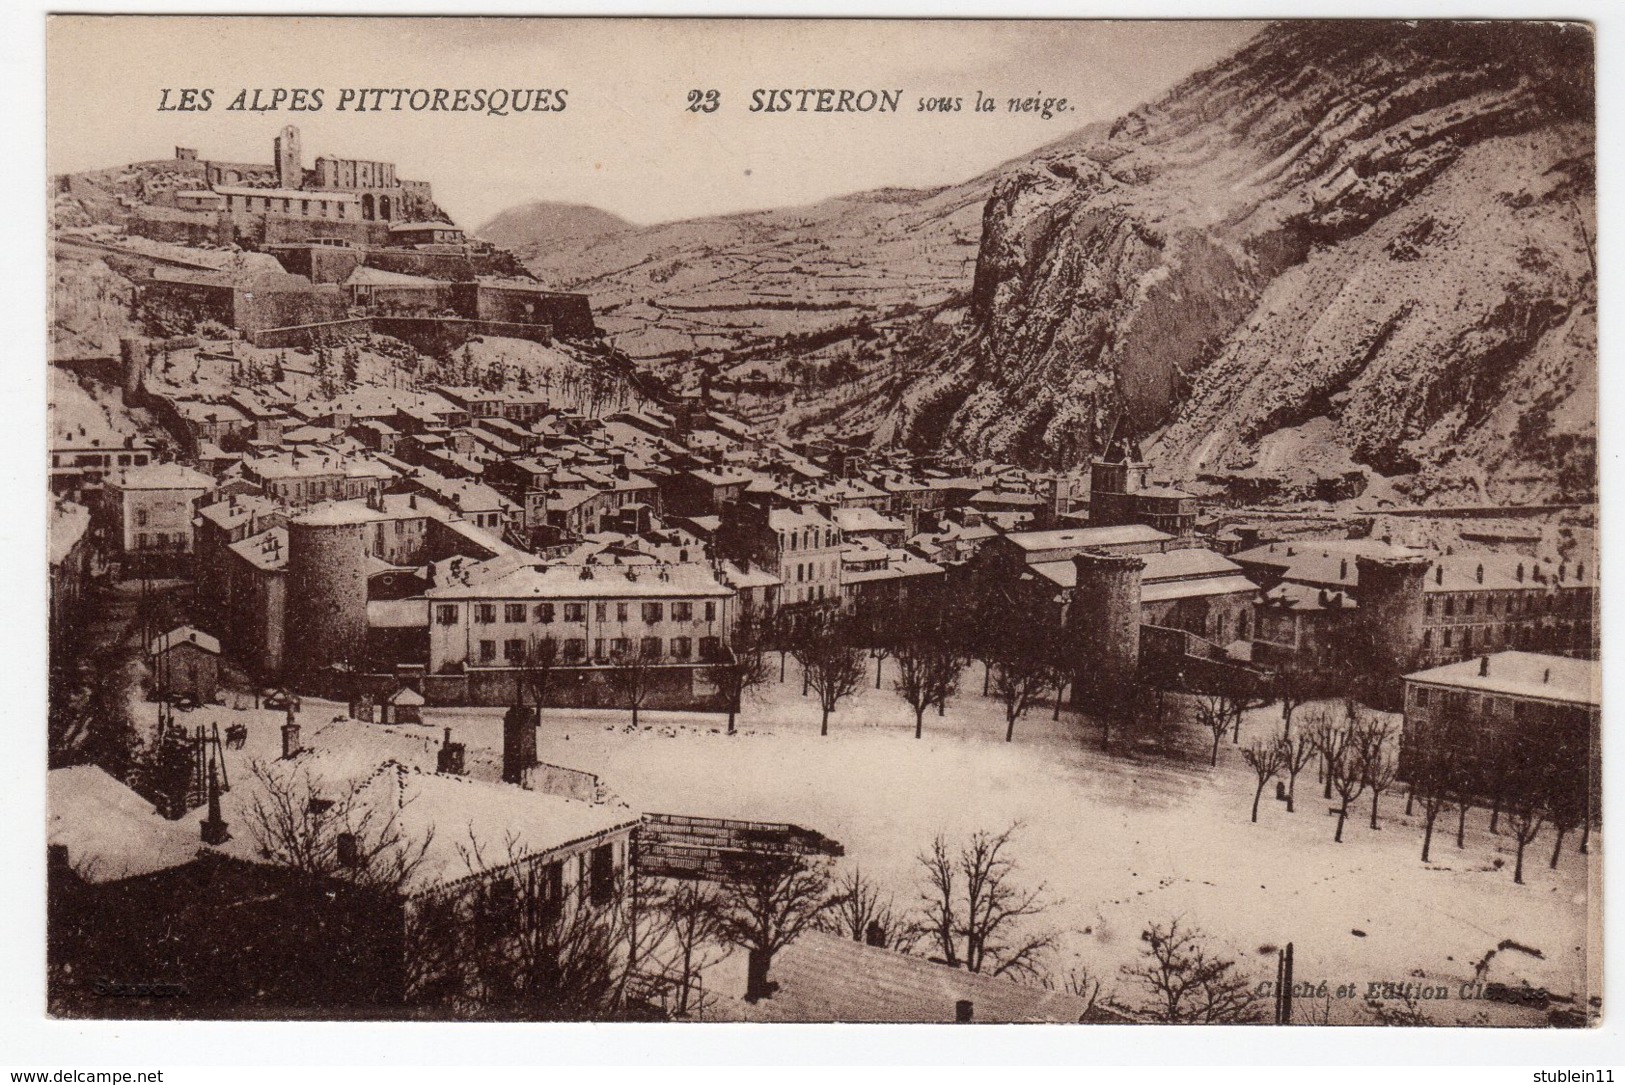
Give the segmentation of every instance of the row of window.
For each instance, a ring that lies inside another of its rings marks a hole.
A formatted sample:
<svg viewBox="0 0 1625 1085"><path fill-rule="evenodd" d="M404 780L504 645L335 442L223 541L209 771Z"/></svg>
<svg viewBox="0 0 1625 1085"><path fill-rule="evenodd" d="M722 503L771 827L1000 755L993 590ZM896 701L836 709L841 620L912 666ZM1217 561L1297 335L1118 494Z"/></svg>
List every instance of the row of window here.
<svg viewBox="0 0 1625 1085"><path fill-rule="evenodd" d="M835 562L808 562L804 563L798 562L795 567L795 580L799 583L821 578L828 578L835 566Z"/></svg>
<svg viewBox="0 0 1625 1085"><path fill-rule="evenodd" d="M677 663L695 659L696 641L691 637L677 636L664 643L660 637L644 637L637 641L637 654L645 660L668 659ZM634 642L632 638L596 638L593 642L593 661L608 662L633 656ZM502 665L521 666L538 660L540 652L532 652L530 643L522 639L505 639L500 644ZM587 641L582 638L569 638L560 642L560 654L564 663L578 663L587 660ZM697 639L699 660L712 660L721 657L721 643L718 637L708 636ZM489 639L478 642L478 662L484 665L495 665L498 661L499 641Z"/></svg>
<svg viewBox="0 0 1625 1085"><path fill-rule="evenodd" d="M235 211L239 198L243 201L244 209L251 212L255 210L255 199L259 200L260 210L267 212L279 210L285 213L292 213L294 200L290 198L256 197L227 194L227 208ZM317 199L318 208L317 217L328 218L329 207L336 207L336 219L346 219L345 208L347 201L331 201L324 199ZM306 216L311 215L311 199L301 199L299 213Z"/></svg>
<svg viewBox="0 0 1625 1085"><path fill-rule="evenodd" d="M1468 627L1442 627L1436 643L1433 629L1423 630L1422 644L1423 650L1432 650L1437 642L1438 648L1457 650L1466 655L1473 652L1512 648L1517 649L1539 647L1574 636L1576 623L1562 622L1551 628L1528 625L1503 625Z"/></svg>
<svg viewBox="0 0 1625 1085"><path fill-rule="evenodd" d="M1548 591L1532 590L1507 594L1502 609L1506 616L1530 615L1574 608L1584 605L1585 599L1578 593L1566 593L1560 598ZM1478 596L1484 595L1484 614L1495 617L1500 596L1495 593L1463 593L1458 607L1458 596L1446 594L1442 598L1442 604L1432 595L1425 598L1425 614L1431 618L1438 610L1444 617L1473 616L1477 609Z"/></svg>
<svg viewBox="0 0 1625 1085"><path fill-rule="evenodd" d="M163 533L138 533L135 537L137 551L183 551L188 548L190 540L186 533L167 534Z"/></svg>
<svg viewBox="0 0 1625 1085"><path fill-rule="evenodd" d="M562 621L571 623L585 622L588 605L582 601L559 604L544 602L532 605L521 603L501 603L501 620L507 624L521 624L531 621L540 624L549 624L558 619L562 608ZM639 608L644 624L657 624L665 620L666 604L659 602L642 602ZM498 620L498 603L479 603L474 605L473 619L476 624L495 624ZM681 622L694 621L696 613L695 603L686 600L671 602L670 607L671 620ZM455 625L459 619L459 607L455 604L439 604L436 608L436 622L441 625ZM594 620L601 623L610 621L610 602L596 602L594 606ZM630 620L631 604L627 602L615 602L614 620L623 623ZM713 622L717 617L717 601L707 599L700 610L704 621Z"/></svg>
<svg viewBox="0 0 1625 1085"><path fill-rule="evenodd" d="M82 467L111 467L115 465L115 458L113 454L90 453L78 453L73 456L73 466ZM142 466L148 464L148 453L121 453L116 455L116 465L124 467L131 466ZM52 454L52 467L62 467L62 454Z"/></svg>
<svg viewBox="0 0 1625 1085"><path fill-rule="evenodd" d="M787 534L788 546L783 548L794 553L798 548L804 550L819 548L828 548L837 545L836 531L831 528L807 527L798 532L792 531Z"/></svg>

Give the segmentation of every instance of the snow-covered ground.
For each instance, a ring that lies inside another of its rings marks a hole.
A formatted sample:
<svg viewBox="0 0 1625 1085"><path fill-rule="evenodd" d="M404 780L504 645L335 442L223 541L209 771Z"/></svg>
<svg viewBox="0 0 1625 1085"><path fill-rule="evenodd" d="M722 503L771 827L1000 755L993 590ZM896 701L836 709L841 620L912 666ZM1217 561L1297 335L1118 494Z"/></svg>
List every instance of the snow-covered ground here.
<svg viewBox="0 0 1625 1085"><path fill-rule="evenodd" d="M1550 832L1529 848L1524 885L1513 884L1511 838L1489 835L1484 815L1470 815L1465 849L1455 849L1453 814L1441 819L1430 865L1420 862L1420 819L1403 817L1403 793L1384 796L1380 831L1368 829L1369 795L1359 802L1340 845L1310 768L1300 780L1295 815L1266 792L1257 825L1248 821L1254 778L1227 739L1215 771L1202 751L1194 761L1100 753L1097 730L1067 712L1055 723L1046 704L1017 722L1015 742L1006 744L1001 706L980 694L980 668L968 673L945 718L928 713L924 739L914 740L911 712L891 690L892 664L885 664L885 689L874 689L873 662L864 690L832 715L830 736L819 737L816 702L804 697L793 660L785 684L772 683L741 717L738 735L727 736L723 716L645 712L636 731L622 711L547 711L538 735L540 759L596 773L622 798L641 811L793 822L826 834L905 908L917 902L918 855L939 831L954 839L1020 822L1013 854L1025 882L1045 882L1054 905L1045 920L1065 936L1056 971L1084 967L1128 1005L1140 1004L1144 994L1119 973L1138 959L1144 926L1176 917L1197 926L1259 982L1274 979L1275 947L1294 942L1297 979L1339 985L1378 982L1444 984L1452 998L1422 1004L1439 1022L1545 1023L1542 1015L1456 995L1488 953L1508 939L1542 956L1510 948L1492 954L1482 980L1531 984L1561 995L1600 991L1600 951L1588 942L1588 891L1600 885L1600 836L1585 857L1571 835L1557 870L1549 870ZM426 709L425 736L450 725L457 741L501 752L500 709ZM280 713L200 709L185 720L250 721L250 747L229 760L275 755ZM300 721L311 728L344 713L341 707L307 698ZM1277 707L1250 712L1241 738L1280 728ZM1364 997L1333 1002L1331 1021L1357 1021L1364 1016Z"/></svg>
<svg viewBox="0 0 1625 1085"><path fill-rule="evenodd" d="M547 712L538 738L541 759L597 773L636 810L794 822L842 841L847 857L909 907L917 899L918 855L939 831L952 839L1021 822L1014 855L1026 880L1046 883L1056 904L1047 919L1067 934L1059 967L1084 966L1131 1004L1143 997L1118 971L1137 959L1145 924L1177 917L1203 929L1261 981L1274 979L1275 947L1294 942L1297 979L1364 986L1373 981L1448 985L1452 1000L1424 1005L1442 1023L1472 1020L1482 1012L1494 1023L1536 1023L1539 1018L1492 1003L1454 998L1487 954L1507 939L1541 952L1541 959L1512 948L1492 954L1484 981L1527 982L1560 994L1600 991L1600 951L1588 945L1588 887L1600 888L1600 837L1584 857L1571 836L1556 871L1548 870L1549 831L1528 849L1524 886L1513 884L1511 839L1487 834L1487 817L1470 814L1465 849L1454 848L1454 817L1435 834L1432 864L1422 864L1420 819L1403 817L1403 793L1384 796L1379 831L1368 829L1369 796L1360 801L1339 845L1309 768L1293 815L1267 791L1256 826L1248 821L1254 779L1227 740L1217 770L1195 763L1101 754L1096 731L1068 713L1053 723L1048 705L1028 713L1007 745L1001 706L980 694L980 669L968 673L945 718L927 715L925 738L915 741L911 713L886 682L841 705L821 739L814 698L802 698L793 660L786 684L771 683L762 702L747 706L737 736L726 736L722 717L647 712L634 732L625 712ZM500 749L500 715L492 710L442 709L427 712L426 726L452 725L461 741ZM1241 739L1279 729L1277 707L1251 712ZM1332 1020L1354 1020L1365 1012L1362 997L1333 1005Z"/></svg>

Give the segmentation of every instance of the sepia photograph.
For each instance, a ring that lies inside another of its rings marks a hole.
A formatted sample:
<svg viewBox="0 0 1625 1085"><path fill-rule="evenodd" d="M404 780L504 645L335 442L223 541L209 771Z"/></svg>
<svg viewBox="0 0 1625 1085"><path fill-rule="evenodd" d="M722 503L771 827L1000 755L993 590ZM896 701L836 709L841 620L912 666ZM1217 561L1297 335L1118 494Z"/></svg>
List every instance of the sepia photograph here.
<svg viewBox="0 0 1625 1085"><path fill-rule="evenodd" d="M42 834L44 1013L57 1021L559 1022L1366 1026L1595 1030L1603 1016L1596 37L1590 23L1528 20L941 20L49 15L45 28L48 741Z"/></svg>

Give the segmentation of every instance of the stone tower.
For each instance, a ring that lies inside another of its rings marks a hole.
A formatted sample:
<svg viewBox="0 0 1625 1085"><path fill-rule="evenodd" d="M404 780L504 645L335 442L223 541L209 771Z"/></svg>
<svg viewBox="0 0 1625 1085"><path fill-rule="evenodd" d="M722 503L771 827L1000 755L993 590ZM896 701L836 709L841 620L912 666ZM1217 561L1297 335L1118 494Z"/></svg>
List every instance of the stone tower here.
<svg viewBox="0 0 1625 1085"><path fill-rule="evenodd" d="M1076 574L1071 610L1071 636L1077 652L1077 675L1073 692L1074 704L1087 711L1116 714L1133 696L1139 664L1141 612L1141 577L1146 562L1138 556L1086 551L1073 558Z"/></svg>
<svg viewBox="0 0 1625 1085"><path fill-rule="evenodd" d="M1431 561L1422 555L1366 556L1356 556L1358 613L1356 643L1350 646L1360 658L1346 660L1348 664L1365 670L1376 707L1397 709L1402 689L1401 677L1417 668L1421 658L1424 617L1424 585Z"/></svg>
<svg viewBox="0 0 1625 1085"><path fill-rule="evenodd" d="M303 189L303 178L302 155L299 128L288 124L274 140L274 159L276 167L279 187L286 189Z"/></svg>
<svg viewBox="0 0 1625 1085"><path fill-rule="evenodd" d="M294 679L307 682L324 669L338 663L359 664L365 651L367 630L367 530L373 514L360 504L335 504L316 507L288 521L289 545L285 629Z"/></svg>

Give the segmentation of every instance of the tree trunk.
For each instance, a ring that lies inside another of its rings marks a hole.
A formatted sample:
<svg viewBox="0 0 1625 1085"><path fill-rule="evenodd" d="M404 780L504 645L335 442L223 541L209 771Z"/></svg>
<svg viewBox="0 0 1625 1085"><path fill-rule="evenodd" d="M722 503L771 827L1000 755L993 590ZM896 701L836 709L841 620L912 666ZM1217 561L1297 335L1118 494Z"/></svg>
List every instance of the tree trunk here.
<svg viewBox="0 0 1625 1085"><path fill-rule="evenodd" d="M810 688L810 669L804 665L803 670L803 683L802 696L806 696L809 692Z"/></svg>
<svg viewBox="0 0 1625 1085"><path fill-rule="evenodd" d="M1558 828L1556 831L1556 840L1550 863L1550 869L1556 870L1560 856L1562 845L1568 829Z"/></svg>
<svg viewBox="0 0 1625 1085"><path fill-rule="evenodd" d="M945 717L945 698L939 698L937 701L937 705L939 718Z"/></svg>
<svg viewBox="0 0 1625 1085"><path fill-rule="evenodd" d="M1515 873L1514 879L1516 884L1524 884L1523 874L1524 856L1526 845L1524 838L1520 834L1518 838L1518 844L1516 856Z"/></svg>
<svg viewBox="0 0 1625 1085"><path fill-rule="evenodd" d="M1334 842L1342 843L1343 831L1348 812L1346 803L1340 808Z"/></svg>
<svg viewBox="0 0 1625 1085"><path fill-rule="evenodd" d="M736 733L736 710L730 709L728 715L727 730L727 734L732 735Z"/></svg>
<svg viewBox="0 0 1625 1085"><path fill-rule="evenodd" d="M1407 798L1407 802L1405 812L1406 816L1411 816L1413 812L1414 801L1415 797L1415 789L1413 785L1408 789Z"/></svg>
<svg viewBox="0 0 1625 1085"><path fill-rule="evenodd" d="M923 731L923 718L925 707L923 704L915 708L916 723L915 738L921 739Z"/></svg>
<svg viewBox="0 0 1625 1085"><path fill-rule="evenodd" d="M1210 766L1216 767L1217 761L1217 753L1223 737L1222 732L1214 736L1211 749Z"/></svg>
<svg viewBox="0 0 1625 1085"><path fill-rule="evenodd" d="M780 651L781 661L781 665L779 679L780 683L784 682L786 678L786 662L787 656L786 652Z"/></svg>
<svg viewBox="0 0 1625 1085"><path fill-rule="evenodd" d="M1266 781L1260 780L1256 789L1251 811L1251 822L1256 823L1258 819L1258 813L1261 797Z"/></svg>
<svg viewBox="0 0 1625 1085"><path fill-rule="evenodd" d="M631 710L631 720L633 727L637 727L639 723L639 708L635 703Z"/></svg>
<svg viewBox="0 0 1625 1085"><path fill-rule="evenodd" d="M1424 845L1422 851L1421 860L1425 863L1430 861L1431 840L1433 835L1437 812L1427 815L1425 825Z"/></svg>
<svg viewBox="0 0 1625 1085"><path fill-rule="evenodd" d="M820 732L821 736L827 736L828 732L828 722L830 713L828 708L824 708L822 712L821 730Z"/></svg>
<svg viewBox="0 0 1625 1085"><path fill-rule="evenodd" d="M882 677L884 657L877 655L877 666L875 687L877 690L882 688Z"/></svg>
<svg viewBox="0 0 1625 1085"><path fill-rule="evenodd" d="M1373 801L1371 811L1370 828L1374 830L1378 829L1378 805L1380 797L1380 792L1373 791Z"/></svg>
<svg viewBox="0 0 1625 1085"><path fill-rule="evenodd" d="M1053 707L1052 720L1058 721L1060 717L1061 705L1065 686L1064 684L1056 687Z"/></svg>
<svg viewBox="0 0 1625 1085"><path fill-rule="evenodd" d="M1465 817L1468 811L1468 803L1463 801L1458 804L1458 828L1456 836L1456 846L1459 850L1464 847Z"/></svg>
<svg viewBox="0 0 1625 1085"><path fill-rule="evenodd" d="M1013 742L1013 733L1015 721L1015 715L1012 713L1007 713L1007 725L1006 742Z"/></svg>
<svg viewBox="0 0 1625 1085"><path fill-rule="evenodd" d="M1295 786L1296 774L1294 773L1289 778L1289 784L1287 794L1287 800L1286 811L1289 813L1295 813Z"/></svg>

